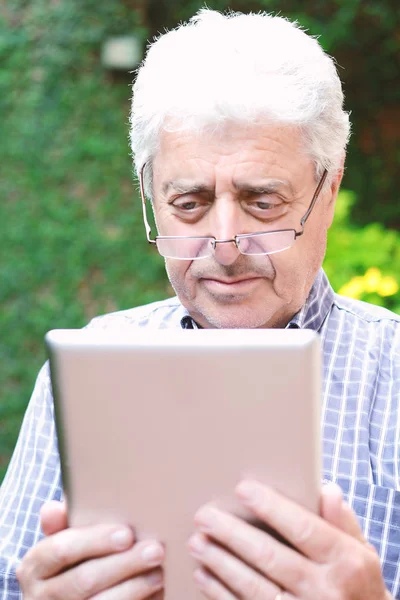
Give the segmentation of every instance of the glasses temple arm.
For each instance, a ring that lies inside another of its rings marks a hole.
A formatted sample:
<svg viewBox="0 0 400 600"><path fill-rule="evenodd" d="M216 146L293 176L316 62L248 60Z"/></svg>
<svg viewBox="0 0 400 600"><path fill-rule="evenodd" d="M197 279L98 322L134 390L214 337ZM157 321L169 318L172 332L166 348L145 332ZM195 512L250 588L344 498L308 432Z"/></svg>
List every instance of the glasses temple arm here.
<svg viewBox="0 0 400 600"><path fill-rule="evenodd" d="M303 217L300 222L301 226L303 228L311 212L312 211L324 184L328 173L327 169L325 169L320 181L316 189L313 197L309 207L307 211Z"/></svg>
<svg viewBox="0 0 400 600"><path fill-rule="evenodd" d="M142 167L140 171L139 178L140 190L142 202L142 207L143 217L146 233L147 241L155 245L156 241L151 239L151 228L148 221L147 217L146 208L146 200L144 186L144 179L143 175L146 162Z"/></svg>

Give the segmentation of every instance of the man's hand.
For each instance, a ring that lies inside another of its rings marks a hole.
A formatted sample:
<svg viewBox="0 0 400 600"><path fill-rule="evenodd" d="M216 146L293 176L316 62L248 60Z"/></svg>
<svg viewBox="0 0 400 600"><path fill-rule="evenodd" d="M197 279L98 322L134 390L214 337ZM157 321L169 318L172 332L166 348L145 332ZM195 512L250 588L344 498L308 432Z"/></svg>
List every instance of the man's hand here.
<svg viewBox="0 0 400 600"><path fill-rule="evenodd" d="M153 595L163 587L161 566L164 556L163 547L157 541L144 541L136 543L131 528L115 525L101 525L84 528L67 528L67 520L65 504L53 502L43 507L41 515L42 530L47 537L41 541L27 553L17 571L17 577L24 595L24 600L88 600L142 600Z"/></svg>
<svg viewBox="0 0 400 600"><path fill-rule="evenodd" d="M238 486L236 492L243 504L259 519L282 535L295 549L281 543L268 534L236 517L209 505L202 507L194 518L198 532L189 540L189 550L202 566L194 574L196 582L205 596L212 600L276 600L388 600L391 596L385 589L378 557L374 549L364 538L354 513L343 501L340 488L332 484L326 486L321 498L321 517L316 516L273 490L254 481L245 481Z"/></svg>

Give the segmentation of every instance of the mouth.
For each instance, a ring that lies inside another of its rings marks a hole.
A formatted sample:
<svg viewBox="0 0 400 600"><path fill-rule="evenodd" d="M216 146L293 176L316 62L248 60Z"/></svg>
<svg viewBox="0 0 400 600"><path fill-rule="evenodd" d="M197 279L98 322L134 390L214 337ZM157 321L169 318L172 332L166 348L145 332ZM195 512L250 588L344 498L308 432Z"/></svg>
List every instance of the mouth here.
<svg viewBox="0 0 400 600"><path fill-rule="evenodd" d="M209 291L216 293L245 293L250 291L259 284L262 278L258 276L254 276L248 277L227 279L221 278L211 278L203 277L201 281Z"/></svg>

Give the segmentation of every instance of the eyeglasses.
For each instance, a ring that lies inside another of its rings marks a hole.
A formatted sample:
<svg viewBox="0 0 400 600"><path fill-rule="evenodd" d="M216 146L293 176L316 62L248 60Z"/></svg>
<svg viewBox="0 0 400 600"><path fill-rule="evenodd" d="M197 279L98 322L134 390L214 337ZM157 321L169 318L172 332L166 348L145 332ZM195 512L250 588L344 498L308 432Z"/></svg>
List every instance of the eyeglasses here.
<svg viewBox="0 0 400 600"><path fill-rule="evenodd" d="M144 222L146 231L147 241L155 246L162 257L181 260L195 260L212 256L218 244L234 243L241 254L253 256L261 256L274 254L289 249L304 232L304 226L314 207L327 176L326 168L316 189L308 209L300 221L301 230L285 229L236 235L233 239L219 240L212 236L158 236L152 241L151 236L151 229L147 218L143 176L145 165L141 169L139 178Z"/></svg>

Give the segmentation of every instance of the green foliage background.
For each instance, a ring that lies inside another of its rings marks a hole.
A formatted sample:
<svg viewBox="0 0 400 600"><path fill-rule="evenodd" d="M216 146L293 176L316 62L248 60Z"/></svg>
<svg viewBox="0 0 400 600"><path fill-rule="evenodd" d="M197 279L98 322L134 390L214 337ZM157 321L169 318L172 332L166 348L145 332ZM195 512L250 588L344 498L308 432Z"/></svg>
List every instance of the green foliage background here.
<svg viewBox="0 0 400 600"><path fill-rule="evenodd" d="M130 77L107 72L100 64L101 45L109 36L136 33L143 41L165 25L174 25L180 18L187 18L200 6L200 2L141 2L133 7L120 0L109 2L94 0L60 2L56 0L15 0L0 6L0 241L0 481L9 459L36 374L45 357L42 340L45 332L53 327L80 327L96 314L146 303L171 294L161 259L145 244L136 187L133 180L127 138L130 91ZM348 173L344 185L357 191L352 204L343 193L339 202L340 215L330 237L326 268L336 289L356 275L361 275L372 265L400 280L400 247L398 234L382 226L397 227L400 222L397 192L393 192L390 168L380 176L382 159L372 155L372 168L355 144L350 148ZM399 63L400 36L390 1L357 1L303 2L274 2L232 2L230 8L245 10L264 8L297 18L314 33L322 33L321 43L332 53L348 48L357 55L365 40L362 24L374 19L382 25L371 33L369 63L379 74L381 85L394 79ZM400 312L400 294L385 298L369 298ZM385 86L385 93L390 96L390 104L399 104L399 86ZM371 114L380 109L380 92L378 84L369 106ZM398 178L400 150L386 157ZM378 218L382 222L359 230L359 223ZM211 8L227 8L227 1L208 2ZM370 190L386 190L381 203ZM348 93L348 109L363 105L364 99L357 105ZM376 45L381 39L383 56L376 54ZM361 119L362 107L355 117L356 124ZM362 81L366 73L352 73Z"/></svg>

